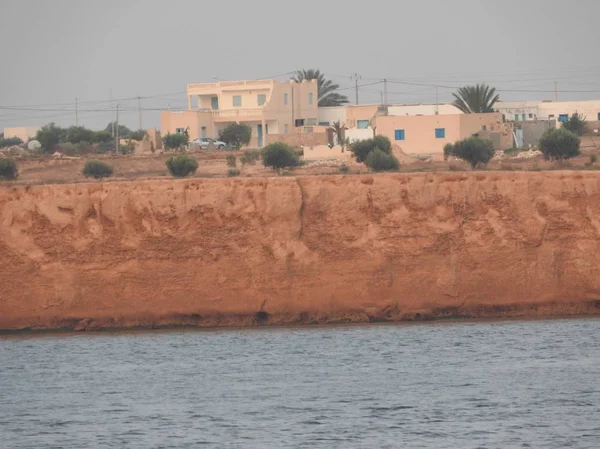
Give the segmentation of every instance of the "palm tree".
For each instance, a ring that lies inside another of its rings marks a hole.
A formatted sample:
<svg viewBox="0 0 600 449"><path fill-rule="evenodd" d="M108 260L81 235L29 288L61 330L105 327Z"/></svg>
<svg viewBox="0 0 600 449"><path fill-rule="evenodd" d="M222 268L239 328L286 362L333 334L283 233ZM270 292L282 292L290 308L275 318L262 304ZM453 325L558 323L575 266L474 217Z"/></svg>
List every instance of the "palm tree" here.
<svg viewBox="0 0 600 449"><path fill-rule="evenodd" d="M344 152L345 142L346 144L345 134L346 128L347 130L346 126L339 121L335 121L331 126L333 132L336 136L337 144L341 146L342 150L342 152Z"/></svg>
<svg viewBox="0 0 600 449"><path fill-rule="evenodd" d="M336 92L336 91L340 86L325 78L324 74L321 73L320 70L309 69L307 70L299 70L293 78L294 81L301 82L304 80L311 80L316 79L318 87L318 107L339 106L348 103L348 99L347 97Z"/></svg>
<svg viewBox="0 0 600 449"><path fill-rule="evenodd" d="M499 99L499 95L495 94L496 90L484 84L478 84L474 86L466 86L459 89L457 93L452 93L455 99L452 104L463 112L468 114L471 113L483 113L494 112L494 105Z"/></svg>

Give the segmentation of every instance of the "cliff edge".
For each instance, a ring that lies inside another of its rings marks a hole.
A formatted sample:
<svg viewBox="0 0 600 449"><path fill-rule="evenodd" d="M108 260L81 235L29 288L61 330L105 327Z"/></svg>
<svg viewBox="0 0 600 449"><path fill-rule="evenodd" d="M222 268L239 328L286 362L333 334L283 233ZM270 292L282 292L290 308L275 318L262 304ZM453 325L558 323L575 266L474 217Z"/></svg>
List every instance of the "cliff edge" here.
<svg viewBox="0 0 600 449"><path fill-rule="evenodd" d="M204 326L414 320L442 317L486 317L600 314L600 176L597 172L473 173L220 179L204 179L10 187L0 188L0 330L35 329L88 329L181 325Z"/></svg>

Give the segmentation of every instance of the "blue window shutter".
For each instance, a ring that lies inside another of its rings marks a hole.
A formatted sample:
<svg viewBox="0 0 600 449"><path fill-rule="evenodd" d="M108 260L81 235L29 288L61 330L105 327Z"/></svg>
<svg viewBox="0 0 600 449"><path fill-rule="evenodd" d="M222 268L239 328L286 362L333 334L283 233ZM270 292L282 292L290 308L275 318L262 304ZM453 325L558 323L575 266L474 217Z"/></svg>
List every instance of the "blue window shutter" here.
<svg viewBox="0 0 600 449"><path fill-rule="evenodd" d="M445 128L439 128L435 129L435 137L438 138L445 138Z"/></svg>
<svg viewBox="0 0 600 449"><path fill-rule="evenodd" d="M568 122L569 119L568 114L560 114L558 118L558 121L562 123Z"/></svg>
<svg viewBox="0 0 600 449"><path fill-rule="evenodd" d="M399 130L395 130L395 140L399 141L404 140L405 140L405 131L402 129L397 129Z"/></svg>

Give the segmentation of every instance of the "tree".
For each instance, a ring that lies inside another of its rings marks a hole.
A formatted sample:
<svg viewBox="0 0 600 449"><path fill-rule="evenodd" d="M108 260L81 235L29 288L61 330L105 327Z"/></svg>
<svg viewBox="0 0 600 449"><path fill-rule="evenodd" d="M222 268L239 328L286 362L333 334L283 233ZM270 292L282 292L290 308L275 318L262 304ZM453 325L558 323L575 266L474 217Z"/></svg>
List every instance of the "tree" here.
<svg viewBox="0 0 600 449"><path fill-rule="evenodd" d="M0 137L0 148L22 145L24 143L20 138L16 137L8 138L4 138L4 136Z"/></svg>
<svg viewBox="0 0 600 449"><path fill-rule="evenodd" d="M301 70L297 71L295 76L293 79L297 82L301 82L305 80L317 80L318 94L318 107L340 106L348 103L348 98L344 95L335 92L341 87L337 84L335 84L330 80L326 79L324 75L319 70L309 69L307 70Z"/></svg>
<svg viewBox="0 0 600 449"><path fill-rule="evenodd" d="M337 121L333 123L331 127L335 136L336 136L337 144L342 147L342 153L344 150L346 140L345 137L346 126L339 121Z"/></svg>
<svg viewBox="0 0 600 449"><path fill-rule="evenodd" d="M268 145L261 152L264 166L273 168L279 173L280 170L284 168L291 168L300 165L299 155L287 144L280 142L275 142Z"/></svg>
<svg viewBox="0 0 600 449"><path fill-rule="evenodd" d="M452 144L448 143L444 148L444 156L446 160L450 155L466 161L475 169L478 165L485 165L491 160L495 152L493 144L490 140L481 139L477 137L470 137Z"/></svg>
<svg viewBox="0 0 600 449"><path fill-rule="evenodd" d="M472 86L466 86L459 89L457 93L453 93L454 100L452 104L463 112L468 114L473 113L485 113L494 112L494 105L499 99L499 95L495 94L496 90L484 84L479 84Z"/></svg>
<svg viewBox="0 0 600 449"><path fill-rule="evenodd" d="M585 135L586 129L586 117L578 113L574 113L566 122L562 123L562 127L567 130L579 136Z"/></svg>
<svg viewBox="0 0 600 449"><path fill-rule="evenodd" d="M18 171L16 162L12 159L4 158L0 158L0 179L11 180L15 180L18 176Z"/></svg>
<svg viewBox="0 0 600 449"><path fill-rule="evenodd" d="M66 141L67 132L66 130L56 126L53 122L49 124L44 126L37 132L35 140L39 141L41 145L44 152L50 152L54 151L56 146L61 142Z"/></svg>
<svg viewBox="0 0 600 449"><path fill-rule="evenodd" d="M565 128L547 130L539 141L540 148L546 160L564 160L572 158L580 154L580 139L577 135Z"/></svg>
<svg viewBox="0 0 600 449"><path fill-rule="evenodd" d="M191 174L195 173L198 167L198 161L192 157L183 155L171 156L166 162L166 166L173 177L186 177Z"/></svg>
<svg viewBox="0 0 600 449"><path fill-rule="evenodd" d="M250 126L243 124L235 123L230 124L220 133L219 140L232 145L238 150L244 145L248 145L250 141L252 132Z"/></svg>
<svg viewBox="0 0 600 449"><path fill-rule="evenodd" d="M83 171L83 175L87 177L92 177L96 179L99 179L112 176L113 172L113 167L105 162L97 160L89 160L85 163Z"/></svg>
<svg viewBox="0 0 600 449"><path fill-rule="evenodd" d="M179 149L187 145L190 137L186 134L168 134L162 138L163 142L166 149Z"/></svg>
<svg viewBox="0 0 600 449"><path fill-rule="evenodd" d="M66 141L75 144L83 142L92 142L94 139L94 135L95 135L94 131L87 129L81 126L70 126L66 131Z"/></svg>
<svg viewBox="0 0 600 449"><path fill-rule="evenodd" d="M120 138L130 138L132 131L127 127L123 125L119 125L118 128L118 133ZM113 128L116 131L117 122L110 122L107 126L104 131L111 133L111 136L113 133Z"/></svg>
<svg viewBox="0 0 600 449"><path fill-rule="evenodd" d="M110 132L104 131L95 131L92 137L92 142L95 143L108 143L113 141L114 139Z"/></svg>
<svg viewBox="0 0 600 449"><path fill-rule="evenodd" d="M360 140L355 142L350 145L350 150L353 154L357 162L365 162L370 153L376 149L374 148L379 148L383 153L390 155L392 152L392 146L390 140L385 136L379 135L372 139Z"/></svg>
<svg viewBox="0 0 600 449"><path fill-rule="evenodd" d="M140 129L137 130L132 132L128 138L133 139L131 140L141 141L145 138L146 134L146 130Z"/></svg>
<svg viewBox="0 0 600 449"><path fill-rule="evenodd" d="M370 152L364 162L366 166L372 170L377 172L382 171L397 171L399 168L399 161L393 154L389 154L385 152L380 148L376 147L373 151Z"/></svg>

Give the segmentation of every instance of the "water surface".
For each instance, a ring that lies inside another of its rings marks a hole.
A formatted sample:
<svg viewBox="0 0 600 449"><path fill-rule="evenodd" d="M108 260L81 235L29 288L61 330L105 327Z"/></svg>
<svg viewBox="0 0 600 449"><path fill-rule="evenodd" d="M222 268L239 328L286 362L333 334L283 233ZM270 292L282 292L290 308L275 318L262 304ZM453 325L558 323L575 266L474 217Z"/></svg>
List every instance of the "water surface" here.
<svg viewBox="0 0 600 449"><path fill-rule="evenodd" d="M600 448L600 320L566 320L556 321L436 324L415 326L373 326L196 332L188 331L0 338L0 448L368 448Z"/></svg>

